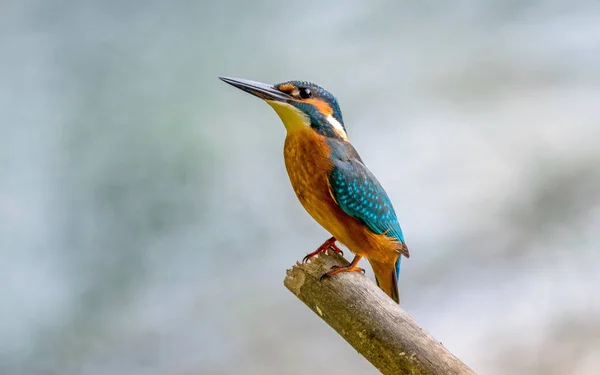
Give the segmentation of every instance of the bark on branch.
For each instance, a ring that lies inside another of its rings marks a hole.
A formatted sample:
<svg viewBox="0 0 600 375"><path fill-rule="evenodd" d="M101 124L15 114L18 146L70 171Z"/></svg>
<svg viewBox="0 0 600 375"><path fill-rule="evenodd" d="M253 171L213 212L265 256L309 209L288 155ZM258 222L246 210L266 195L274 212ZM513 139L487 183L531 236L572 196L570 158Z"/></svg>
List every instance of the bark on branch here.
<svg viewBox="0 0 600 375"><path fill-rule="evenodd" d="M339 274L330 279L319 281L320 276L334 265L347 265L348 261L336 254L320 255L307 264L297 264L288 271L283 284L329 325L362 355L385 375L411 374L446 375L452 374L461 375L476 373L453 355L438 341L417 325L413 319L366 277L356 272Z"/></svg>

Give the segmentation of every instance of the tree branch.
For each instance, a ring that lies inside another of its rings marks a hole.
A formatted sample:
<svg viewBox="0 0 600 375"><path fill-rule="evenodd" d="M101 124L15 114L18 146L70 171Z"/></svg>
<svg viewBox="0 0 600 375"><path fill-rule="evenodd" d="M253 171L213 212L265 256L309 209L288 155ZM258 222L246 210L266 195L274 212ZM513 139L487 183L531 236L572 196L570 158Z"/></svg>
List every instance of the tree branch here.
<svg viewBox="0 0 600 375"><path fill-rule="evenodd" d="M320 282L319 278L334 265L347 265L348 261L336 254L320 255L307 264L297 264L288 271L283 284L319 316L371 363L384 374L389 375L407 374L414 375L426 374L431 375L443 375L454 374L458 375L475 374L472 370L444 348L442 344L417 325L413 319L369 279L358 273L343 273Z"/></svg>

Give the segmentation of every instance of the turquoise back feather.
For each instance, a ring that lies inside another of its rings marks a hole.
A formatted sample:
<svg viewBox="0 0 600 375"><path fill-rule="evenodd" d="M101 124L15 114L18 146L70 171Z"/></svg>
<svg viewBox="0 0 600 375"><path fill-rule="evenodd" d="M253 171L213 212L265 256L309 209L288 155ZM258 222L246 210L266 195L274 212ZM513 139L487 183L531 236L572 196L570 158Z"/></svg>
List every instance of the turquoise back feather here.
<svg viewBox="0 0 600 375"><path fill-rule="evenodd" d="M332 150L331 154L333 167L329 175L329 181L334 198L342 210L347 214L357 219L374 233L383 234L404 244L404 237L391 201L384 189L376 178L363 163L355 150L349 143L330 139L328 143ZM400 257L396 263L396 272L399 277Z"/></svg>

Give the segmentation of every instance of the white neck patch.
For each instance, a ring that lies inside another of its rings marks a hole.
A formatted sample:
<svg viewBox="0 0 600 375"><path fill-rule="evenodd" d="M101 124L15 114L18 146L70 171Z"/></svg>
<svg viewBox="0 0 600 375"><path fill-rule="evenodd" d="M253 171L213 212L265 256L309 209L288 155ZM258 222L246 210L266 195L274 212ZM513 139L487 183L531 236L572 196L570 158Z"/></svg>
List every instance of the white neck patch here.
<svg viewBox="0 0 600 375"><path fill-rule="evenodd" d="M336 133L344 139L347 140L348 138L346 133L342 125L336 118L331 115L328 115L326 119L333 128Z"/></svg>

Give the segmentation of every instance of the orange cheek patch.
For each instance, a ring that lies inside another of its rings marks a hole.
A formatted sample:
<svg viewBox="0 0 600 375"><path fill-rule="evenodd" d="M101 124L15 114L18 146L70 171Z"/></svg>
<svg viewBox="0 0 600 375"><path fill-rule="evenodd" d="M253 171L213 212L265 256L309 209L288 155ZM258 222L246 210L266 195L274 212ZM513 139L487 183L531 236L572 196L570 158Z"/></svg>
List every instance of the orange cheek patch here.
<svg viewBox="0 0 600 375"><path fill-rule="evenodd" d="M299 90L292 84L286 83L288 84L283 84L277 87L278 90L286 93L291 94L295 91Z"/></svg>
<svg viewBox="0 0 600 375"><path fill-rule="evenodd" d="M317 99L305 99L307 100L303 100L303 102L308 103L316 107L319 111L321 113L326 117L332 115L333 111L330 105L327 103L321 100Z"/></svg>

